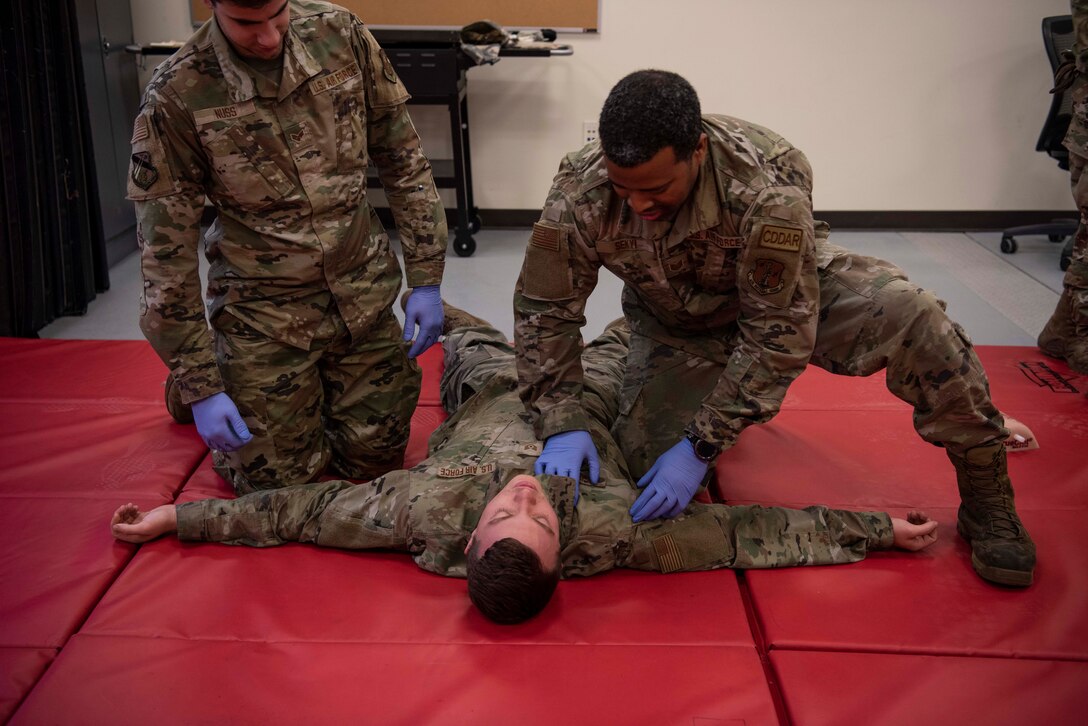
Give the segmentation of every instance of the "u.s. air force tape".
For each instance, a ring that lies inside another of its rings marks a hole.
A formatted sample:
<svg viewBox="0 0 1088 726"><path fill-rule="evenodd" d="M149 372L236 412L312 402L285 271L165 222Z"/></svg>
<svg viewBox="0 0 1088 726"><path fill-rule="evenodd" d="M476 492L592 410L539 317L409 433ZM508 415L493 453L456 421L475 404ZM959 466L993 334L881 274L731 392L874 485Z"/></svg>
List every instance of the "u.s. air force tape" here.
<svg viewBox="0 0 1088 726"><path fill-rule="evenodd" d="M465 465L453 467L439 467L437 475L441 478L454 478L493 473L496 468L494 463L489 462L477 465Z"/></svg>

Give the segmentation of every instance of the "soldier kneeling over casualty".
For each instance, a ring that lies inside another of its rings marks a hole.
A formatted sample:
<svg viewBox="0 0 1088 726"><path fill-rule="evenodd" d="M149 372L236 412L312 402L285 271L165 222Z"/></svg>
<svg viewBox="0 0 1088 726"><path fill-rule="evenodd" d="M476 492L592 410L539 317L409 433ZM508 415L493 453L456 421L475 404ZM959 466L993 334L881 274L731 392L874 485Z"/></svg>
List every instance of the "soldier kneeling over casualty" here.
<svg viewBox="0 0 1088 726"><path fill-rule="evenodd" d="M889 391L913 407L913 423L920 438L944 449L954 469L961 502L956 531L972 545L972 566L984 580L1011 587L1032 584L1037 549L1016 511L1004 444L1010 433L990 396L986 375L966 332L946 314L944 302L916 285L893 263L853 253L829 242L830 226L812 217L813 170L803 153L774 131L734 117L702 113L697 92L684 78L666 71L643 70L628 75L612 89L600 113L600 140L564 157L529 243L515 294L515 337L521 394L544 446L537 465L539 474L577 474L588 461L591 480L597 453L586 426L579 357L585 306L603 267L624 281L622 306L632 334L619 408L611 431L643 493L630 512L636 522L676 516L701 486L718 456L727 456L746 427L767 422L777 414L790 385L810 363L837 375L868 376L883 371Z"/></svg>
<svg viewBox="0 0 1088 726"><path fill-rule="evenodd" d="M345 8L314 0L205 0L213 15L180 49L158 67L148 85L133 129L128 196L135 204L142 282L139 323L144 335L171 372L165 386L167 410L178 423L193 423L211 451L214 469L240 493L313 481L327 472L364 481L401 466L422 376L414 358L436 342L441 330L441 294L448 230L431 169L407 110L409 94L368 28ZM376 168L397 227L404 270L367 196L367 168ZM413 289L403 330L392 309L404 277ZM206 201L216 210L217 224L202 238L201 223ZM206 292L202 286L198 261L201 250L209 263Z"/></svg>
<svg viewBox="0 0 1088 726"><path fill-rule="evenodd" d="M919 551L936 540L937 523L916 512L903 521L882 512L851 512L816 506L800 510L690 502L678 518L634 524L628 512L639 494L609 429L615 418L631 333L621 319L582 351L589 427L600 455L599 486L589 487L581 501L578 482L568 477L529 475L541 448L519 398L513 350L499 331L462 311L446 306L444 327L446 366L441 383L442 403L451 416L431 435L428 458L410 469L393 471L361 486L347 481L330 481L257 492L232 500L210 500L158 507L146 513L129 503L114 512L110 529L117 539L138 544L175 531L180 539L264 547L294 541L341 548L407 551L422 569L442 575L468 578L469 597L485 616L498 623L519 623L543 610L560 578L591 575L617 567L664 572L835 564L861 561L870 550L894 547Z"/></svg>

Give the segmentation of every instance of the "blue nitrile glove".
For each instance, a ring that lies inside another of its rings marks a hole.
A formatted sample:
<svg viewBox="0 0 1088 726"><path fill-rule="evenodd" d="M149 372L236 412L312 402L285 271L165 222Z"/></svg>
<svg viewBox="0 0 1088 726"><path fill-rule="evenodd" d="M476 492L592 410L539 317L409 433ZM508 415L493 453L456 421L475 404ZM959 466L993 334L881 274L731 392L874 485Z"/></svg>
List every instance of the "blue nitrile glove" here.
<svg viewBox="0 0 1088 726"><path fill-rule="evenodd" d="M659 456L651 468L638 482L638 488L645 488L630 510L633 522L639 522L663 517L671 518L681 513L698 490L710 465L696 457L692 443L685 438Z"/></svg>
<svg viewBox="0 0 1088 726"><path fill-rule="evenodd" d="M408 341L416 338L408 353L408 357L413 359L427 350L437 341L442 329L444 315L439 285L416 287L409 297L405 306L404 340ZM418 325L418 334L415 333Z"/></svg>
<svg viewBox="0 0 1088 726"><path fill-rule="evenodd" d="M210 449L226 452L235 451L251 441L253 437L233 401L225 392L220 392L192 403L192 410L196 427L203 440Z"/></svg>
<svg viewBox="0 0 1088 726"><path fill-rule="evenodd" d="M543 450L536 462L534 471L537 475L544 474L571 477L575 482L575 490L574 505L576 506L580 495L579 480L583 462L588 460L590 481L594 484L598 484L600 467L598 454L589 432L584 430L573 430L552 435L546 439Z"/></svg>

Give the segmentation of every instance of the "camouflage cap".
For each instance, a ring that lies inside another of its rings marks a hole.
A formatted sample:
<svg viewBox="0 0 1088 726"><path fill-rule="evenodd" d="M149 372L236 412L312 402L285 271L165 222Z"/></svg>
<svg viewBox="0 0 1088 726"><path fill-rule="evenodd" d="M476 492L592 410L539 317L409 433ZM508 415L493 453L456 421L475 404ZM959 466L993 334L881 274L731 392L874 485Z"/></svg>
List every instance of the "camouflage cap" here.
<svg viewBox="0 0 1088 726"><path fill-rule="evenodd" d="M489 20L485 19L468 24L461 29L461 39L463 43L475 45L496 44L503 44L507 38L507 34L501 27Z"/></svg>

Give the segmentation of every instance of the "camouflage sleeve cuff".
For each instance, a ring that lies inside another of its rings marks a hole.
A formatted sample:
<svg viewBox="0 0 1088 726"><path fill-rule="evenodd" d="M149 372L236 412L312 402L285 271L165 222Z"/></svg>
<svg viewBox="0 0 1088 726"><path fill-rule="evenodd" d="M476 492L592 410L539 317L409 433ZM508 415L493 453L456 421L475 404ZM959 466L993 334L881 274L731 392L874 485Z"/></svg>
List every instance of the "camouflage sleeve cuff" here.
<svg viewBox="0 0 1088 726"><path fill-rule="evenodd" d="M406 274L405 274L407 287L414 288L441 284L444 271L445 257L439 259L416 262L405 261Z"/></svg>
<svg viewBox="0 0 1088 726"><path fill-rule="evenodd" d="M199 501L180 504L176 506L177 530L178 539L184 541L205 541L204 526L204 503Z"/></svg>
<svg viewBox="0 0 1088 726"><path fill-rule="evenodd" d="M890 515L885 512L867 512L862 515L869 527L868 538L868 550L889 549L894 546L894 533Z"/></svg>
<svg viewBox="0 0 1088 726"><path fill-rule="evenodd" d="M579 403L570 402L557 405L542 412L539 417L536 428L538 437L542 440L555 434L575 430L590 430L589 418Z"/></svg>
<svg viewBox="0 0 1088 726"><path fill-rule="evenodd" d="M180 375L175 374L175 382L181 394L182 403L189 404L226 390L217 366L212 365Z"/></svg>
<svg viewBox="0 0 1088 726"><path fill-rule="evenodd" d="M736 442L737 434L727 425L722 423L720 418L710 411L705 406L700 408L695 417L684 430L684 433L691 433L701 439L719 447L723 451L732 447Z"/></svg>

